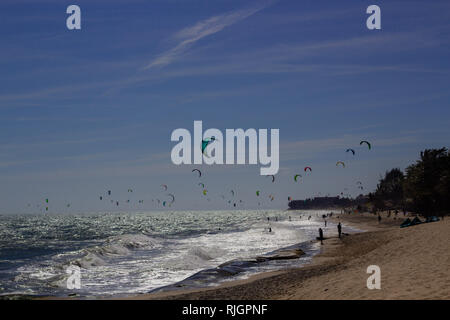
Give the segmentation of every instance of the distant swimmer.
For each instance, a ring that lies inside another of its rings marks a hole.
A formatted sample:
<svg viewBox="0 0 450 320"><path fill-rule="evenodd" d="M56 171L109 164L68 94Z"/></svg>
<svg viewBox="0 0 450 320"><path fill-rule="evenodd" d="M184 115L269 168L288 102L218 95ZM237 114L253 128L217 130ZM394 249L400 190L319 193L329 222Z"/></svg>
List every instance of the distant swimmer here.
<svg viewBox="0 0 450 320"><path fill-rule="evenodd" d="M270 221L270 217L267 217L267 221Z"/></svg>
<svg viewBox="0 0 450 320"><path fill-rule="evenodd" d="M268 229L269 233L270 232L272 231L270 226Z"/></svg>

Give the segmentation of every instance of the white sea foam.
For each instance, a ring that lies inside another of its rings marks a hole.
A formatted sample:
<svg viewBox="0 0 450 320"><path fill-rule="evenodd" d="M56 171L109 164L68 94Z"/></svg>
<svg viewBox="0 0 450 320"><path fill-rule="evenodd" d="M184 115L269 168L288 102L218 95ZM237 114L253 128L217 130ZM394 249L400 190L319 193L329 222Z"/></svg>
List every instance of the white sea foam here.
<svg viewBox="0 0 450 320"><path fill-rule="evenodd" d="M231 260L251 258L284 247L303 242L307 242L316 237L317 229L324 224L320 217L323 212L310 212L303 214L297 212L275 211L242 211L182 212L146 213L73 217L57 216L49 222L36 217L28 227L26 220L20 222L34 231L34 241L32 245L37 246L44 254L31 257L26 262L11 268L10 272L12 281L2 281L3 292L16 292L22 290L26 293L64 295L73 292L65 288L66 274L64 269L73 264L81 267L81 289L76 293L88 295L127 294L145 292L180 281L202 270L216 267ZM241 274L246 276L251 273L258 272L300 264L308 260L308 256L295 260L262 265ZM62 224L66 233L56 234ZM52 239L52 231L55 235L63 240ZM54 249L45 252L49 244ZM311 220L307 220L308 215L314 216ZM318 248L310 247L313 252ZM42 230L42 238L38 236ZM267 232L270 225L271 232Z"/></svg>

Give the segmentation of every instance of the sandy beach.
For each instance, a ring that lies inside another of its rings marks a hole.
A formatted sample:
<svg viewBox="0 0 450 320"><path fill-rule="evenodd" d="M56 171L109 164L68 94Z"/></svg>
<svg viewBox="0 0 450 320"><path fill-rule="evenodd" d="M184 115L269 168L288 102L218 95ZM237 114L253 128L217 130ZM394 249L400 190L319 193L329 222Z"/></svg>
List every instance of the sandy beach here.
<svg viewBox="0 0 450 320"><path fill-rule="evenodd" d="M333 216L332 222L340 221L343 226L343 232L347 233L346 228L351 227L366 230L366 232L346 234L339 240L337 233L327 234L321 251L309 265L299 268L259 274L244 280L229 282L213 288L146 294L129 297L129 299L153 299L226 300L230 299L247 300L279 299L283 300L298 299L450 299L450 276L449 272L450 260L450 220L428 223L405 228L398 228L404 217L393 218L383 214L381 223L378 223L376 216L368 214L349 215ZM370 265L378 265L381 271L381 289L368 290L366 282L369 275L366 268Z"/></svg>

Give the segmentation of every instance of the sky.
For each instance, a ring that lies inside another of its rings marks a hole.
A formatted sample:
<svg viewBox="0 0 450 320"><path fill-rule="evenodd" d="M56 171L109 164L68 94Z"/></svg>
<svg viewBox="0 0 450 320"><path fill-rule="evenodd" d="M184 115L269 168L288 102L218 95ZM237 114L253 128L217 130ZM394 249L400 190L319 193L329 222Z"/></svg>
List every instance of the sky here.
<svg viewBox="0 0 450 320"><path fill-rule="evenodd" d="M44 199L49 198L49 213L61 213L163 209L155 204L155 199L168 200L167 193L175 194L176 200L170 210L206 210L231 208L225 200L243 201L239 208L287 208L287 198L302 199L319 195L358 194L356 182L361 180L366 192L373 191L381 174L392 168L405 168L417 160L422 149L448 147L450 132L450 3L446 1L313 1L281 0L275 1L195 0L60 1L2 0L0 6L0 213L29 213L43 211ZM183 128L193 131L193 120L202 120L204 129L280 129L280 168L275 181L260 175L260 165L174 165L169 156L175 143L169 139L173 130ZM81 9L81 30L68 30L66 7L76 3ZM368 30L366 7L376 3L381 9L381 30ZM361 140L370 140L373 149L358 145ZM203 170L202 179L191 172L194 167ZM206 184L208 195L204 197L199 182ZM112 197L99 201L108 190L112 191ZM299 183L292 179L297 172L303 175ZM346 168L336 167L336 161L345 161ZM355 156L345 152L349 147L356 150ZM311 166L312 172L304 174L304 166ZM110 204L111 199L120 201L119 207ZM168 192L163 191L160 184L168 184ZM237 192L231 199L231 189Z"/></svg>

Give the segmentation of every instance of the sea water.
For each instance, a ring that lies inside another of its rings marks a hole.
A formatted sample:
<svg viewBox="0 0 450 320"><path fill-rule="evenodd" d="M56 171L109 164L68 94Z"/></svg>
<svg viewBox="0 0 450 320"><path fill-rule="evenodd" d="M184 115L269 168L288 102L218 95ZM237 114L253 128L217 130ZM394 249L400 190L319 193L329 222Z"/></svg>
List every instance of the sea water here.
<svg viewBox="0 0 450 320"><path fill-rule="evenodd" d="M228 211L180 211L117 213L29 215L0 215L0 295L18 294L64 296L75 293L82 297L131 295L153 291L159 288L172 285L204 270L210 269L232 260L249 259L282 248L300 244L306 254L299 259L273 261L246 268L228 277L205 279L200 284L204 286L212 286L224 281L245 277L260 272L298 266L307 263L320 247L315 240L318 228L323 226L322 211L232 210ZM67 268L74 265L80 268L80 289L67 289L67 280L70 275L66 272ZM334 228L329 222L328 228Z"/></svg>

